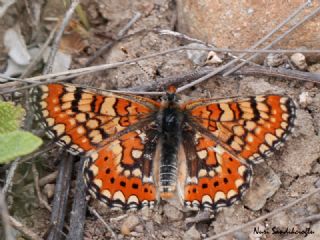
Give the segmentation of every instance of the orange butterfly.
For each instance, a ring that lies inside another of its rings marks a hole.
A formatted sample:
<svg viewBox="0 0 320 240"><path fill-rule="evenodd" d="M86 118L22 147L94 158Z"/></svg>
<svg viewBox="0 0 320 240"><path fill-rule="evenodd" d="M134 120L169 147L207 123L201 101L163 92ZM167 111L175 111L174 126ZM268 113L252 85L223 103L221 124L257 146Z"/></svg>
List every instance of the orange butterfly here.
<svg viewBox="0 0 320 240"><path fill-rule="evenodd" d="M31 103L41 125L50 137L55 139L58 144L67 148L71 154L86 153L86 160L84 170L84 178L90 192L93 196L110 207L124 209L136 209L146 206L152 207L156 201L177 196L187 207L193 210L203 209L214 210L220 207L229 206L242 197L244 191L249 187L252 173L251 165L261 161L270 155L283 144L293 129L295 118L295 105L289 97L277 95L269 95L239 98L213 99L202 99L181 103L176 95L174 87L170 87L166 95L161 102L129 94L117 94L106 92L99 94L87 89L67 84L51 84L32 89Z"/></svg>

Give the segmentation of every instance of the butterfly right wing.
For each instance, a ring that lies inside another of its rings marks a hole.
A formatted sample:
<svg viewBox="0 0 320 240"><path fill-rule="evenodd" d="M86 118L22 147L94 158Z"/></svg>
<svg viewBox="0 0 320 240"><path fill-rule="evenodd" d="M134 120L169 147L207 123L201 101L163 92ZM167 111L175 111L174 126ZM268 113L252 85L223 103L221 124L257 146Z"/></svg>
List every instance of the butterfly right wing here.
<svg viewBox="0 0 320 240"><path fill-rule="evenodd" d="M99 94L87 89L68 84L50 84L33 88L31 92L31 106L35 112L35 116L45 130L48 136L56 141L60 145L66 147L69 152L76 154L88 151L95 148L99 145L106 139L141 121L145 120L159 108L159 103L146 98L130 95L114 94L109 92L105 92Z"/></svg>

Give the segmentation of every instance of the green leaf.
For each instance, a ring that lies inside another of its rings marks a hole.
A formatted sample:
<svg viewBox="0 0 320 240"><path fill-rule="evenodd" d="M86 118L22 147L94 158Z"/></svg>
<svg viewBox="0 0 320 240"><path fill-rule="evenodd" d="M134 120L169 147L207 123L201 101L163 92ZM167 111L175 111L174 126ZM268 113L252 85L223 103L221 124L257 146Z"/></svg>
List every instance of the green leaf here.
<svg viewBox="0 0 320 240"><path fill-rule="evenodd" d="M25 114L25 110L20 106L14 106L14 104L10 102L6 102L0 101L0 134L5 133L6 133L17 130L20 126L22 120Z"/></svg>
<svg viewBox="0 0 320 240"><path fill-rule="evenodd" d="M36 136L35 136L31 133L24 131L18 130L16 131L15 131L3 134L0 134L0 164L3 163L1 164L7 163L16 158L30 153L37 149L42 143L42 140Z"/></svg>

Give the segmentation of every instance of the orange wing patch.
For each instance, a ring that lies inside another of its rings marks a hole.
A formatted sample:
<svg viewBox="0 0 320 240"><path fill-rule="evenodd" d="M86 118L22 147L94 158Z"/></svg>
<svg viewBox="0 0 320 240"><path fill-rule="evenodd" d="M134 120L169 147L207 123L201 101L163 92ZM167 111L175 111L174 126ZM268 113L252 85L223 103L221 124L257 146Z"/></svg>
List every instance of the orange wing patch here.
<svg viewBox="0 0 320 240"><path fill-rule="evenodd" d="M159 108L159 103L151 100L136 96L126 95L121 95L104 92L100 95L85 89L71 85L53 84L37 87L32 90L31 104L35 111L36 115L42 126L50 137L55 139L59 145L64 146L72 153L75 154L88 151L95 148L105 139L110 137L120 132L128 127L138 123L147 118Z"/></svg>

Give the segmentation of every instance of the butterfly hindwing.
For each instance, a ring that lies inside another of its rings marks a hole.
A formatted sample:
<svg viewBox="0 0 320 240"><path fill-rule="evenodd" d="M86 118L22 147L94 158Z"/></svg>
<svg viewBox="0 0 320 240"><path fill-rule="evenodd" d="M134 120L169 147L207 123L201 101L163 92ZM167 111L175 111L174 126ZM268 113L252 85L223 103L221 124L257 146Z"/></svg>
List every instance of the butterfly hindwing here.
<svg viewBox="0 0 320 240"><path fill-rule="evenodd" d="M100 148L89 153L85 162L84 173L85 181L92 195L99 200L112 208L123 209L138 209L145 206L152 207L156 200L156 190L153 175L153 159L156 151L156 147L158 139L158 130L152 129L152 123L139 130L131 131L108 143Z"/></svg>
<svg viewBox="0 0 320 240"><path fill-rule="evenodd" d="M229 206L240 199L244 192L249 186L252 173L250 166L242 163L236 158L231 155L213 140L207 136L193 129L188 129L183 132L183 143L186 155L187 167L186 181L184 188L184 202L187 207L193 210L203 209L212 211L222 207Z"/></svg>

